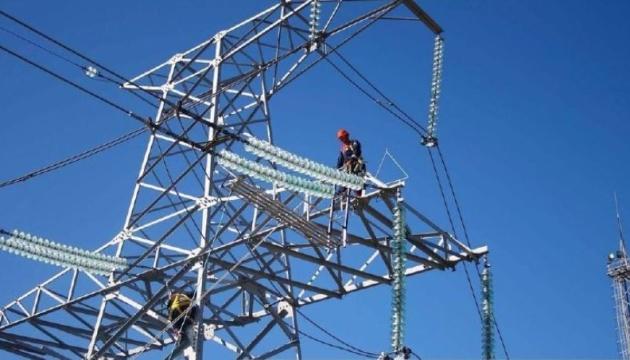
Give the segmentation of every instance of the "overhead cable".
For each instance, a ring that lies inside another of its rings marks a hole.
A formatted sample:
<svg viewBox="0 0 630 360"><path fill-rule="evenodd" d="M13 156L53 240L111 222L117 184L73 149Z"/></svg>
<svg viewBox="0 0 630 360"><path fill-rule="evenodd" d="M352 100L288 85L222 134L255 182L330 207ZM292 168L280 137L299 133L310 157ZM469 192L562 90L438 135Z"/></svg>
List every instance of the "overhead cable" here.
<svg viewBox="0 0 630 360"><path fill-rule="evenodd" d="M0 182L0 188L21 183L45 174L65 167L89 158L133 139L144 133L147 129L143 127L132 131L107 142L91 148L80 153L55 162L41 168L29 172L23 175L7 180Z"/></svg>
<svg viewBox="0 0 630 360"><path fill-rule="evenodd" d="M188 139L183 136L173 132L152 122L150 118L145 118L100 95L53 71L1 45L0 49L28 64L35 67L61 81L91 96L123 113L147 126L153 131L158 130L162 133L171 137L176 140L186 144L198 150L206 151L217 142L225 140L219 139L215 141L203 144L194 142ZM231 138L236 138L236 136L228 131L219 127L218 125L202 120L213 128L217 128Z"/></svg>
<svg viewBox="0 0 630 360"><path fill-rule="evenodd" d="M379 354L377 353L366 351L352 345L336 336L322 326L318 324L312 319L305 314L298 308L296 308L296 312L308 322L327 335L332 338L346 347L350 349L376 358Z"/></svg>
<svg viewBox="0 0 630 360"><path fill-rule="evenodd" d="M366 358L374 360L376 358L372 354L368 354L356 351L342 346L336 345L326 341L317 338L301 330L297 329L297 332L301 335L311 340L323 345L340 350ZM286 324L291 327L293 326Z"/></svg>
<svg viewBox="0 0 630 360"><path fill-rule="evenodd" d="M445 173L456 208L462 228L464 232L465 239L469 248L471 244L461 208L457 197L455 192L453 183L444 157L439 146L436 146ZM504 339L497 320L496 321L496 315L491 317L498 335L502 346L502 349L507 360L511 359L510 358ZM477 265L476 266L477 274L481 280L481 274L479 269Z"/></svg>
<svg viewBox="0 0 630 360"><path fill-rule="evenodd" d="M348 75L337 65L333 62L326 56L325 60L345 79L352 85L362 93L377 104L379 106L396 118L401 121L409 127L415 132L422 137L423 134L420 129L419 129L411 122L390 109L390 107L385 104L380 100L366 90L359 84L355 81Z"/></svg>
<svg viewBox="0 0 630 360"><path fill-rule="evenodd" d="M340 51L337 50L333 52L358 76L371 88L375 91L386 101L386 105L390 106L397 110L402 116L423 132L427 132L427 129L422 126L419 122L406 112L389 97L381 90L374 84L374 82L368 79L367 76L360 72L357 67L352 64L349 60L342 55Z"/></svg>
<svg viewBox="0 0 630 360"><path fill-rule="evenodd" d="M457 239L457 234L448 203L444 190L440 176L434 160L433 154L430 148L427 147L427 151L429 155L435 176L440 192L447 215L453 234ZM474 301L476 310L478 314L480 321L483 321L483 318L480 305L472 283L468 269L465 261L463 264L466 277L467 281L472 297Z"/></svg>
<svg viewBox="0 0 630 360"><path fill-rule="evenodd" d="M16 32L1 26L0 25L0 30L11 35L16 38L21 40L63 61L71 65L80 69L85 70L85 66L78 63L72 60L67 57L62 55L57 52L50 49L38 43L23 36Z"/></svg>
<svg viewBox="0 0 630 360"><path fill-rule="evenodd" d="M0 49L26 63L37 68L55 78L91 96L123 113L144 123L148 120L130 110L126 109L120 105L100 95L57 73L35 62L4 46L0 45Z"/></svg>

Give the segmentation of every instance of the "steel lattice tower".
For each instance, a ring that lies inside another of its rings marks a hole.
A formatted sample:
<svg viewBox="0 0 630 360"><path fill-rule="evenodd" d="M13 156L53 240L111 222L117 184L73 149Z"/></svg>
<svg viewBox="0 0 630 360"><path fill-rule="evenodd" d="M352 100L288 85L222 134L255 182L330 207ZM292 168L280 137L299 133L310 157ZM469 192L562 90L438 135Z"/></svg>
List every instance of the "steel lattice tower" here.
<svg viewBox="0 0 630 360"><path fill-rule="evenodd" d="M236 176L217 164L217 153L222 150L245 153L237 138L246 133L273 143L272 123L269 102L280 91L325 57L333 56L337 50L382 17L398 8L417 17L435 35L442 29L412 0L374 1L364 3L336 1L294 1L284 0L132 79L125 85L128 90L153 92L161 98L122 230L96 251L125 258L131 266L105 277L70 269L63 270L4 307L0 313L0 348L22 357L39 358L113 359L134 357L149 351L169 351L175 339L166 331L165 302L169 289L185 289L195 292L194 302L199 308L195 323L199 335L190 358L203 359L204 341L213 344L211 358L267 359L292 350L301 359L297 308L325 300L337 298L381 284L391 284L393 276L391 240L394 235L393 211L405 181L385 183L368 176L373 189L344 211L332 211L333 204L325 199L273 186L248 176ZM406 212L405 276L451 268L461 261L474 261L487 252L485 245L471 250L406 202L401 204ZM330 247L331 243L344 242L346 247Z"/></svg>
<svg viewBox="0 0 630 360"><path fill-rule="evenodd" d="M621 359L626 360L630 360L630 294L629 290L630 274L630 263L627 258L624 251L619 251L615 257L608 265L608 274L612 279L617 323L618 341L618 345Z"/></svg>
<svg viewBox="0 0 630 360"><path fill-rule="evenodd" d="M619 248L616 252L609 255L608 270L608 276L612 277L613 287L613 296L615 304L618 338L618 346L621 359L626 360L630 360L630 265L627 255L621 220L617 203L617 198L615 193L615 202L617 213L617 219L619 234Z"/></svg>

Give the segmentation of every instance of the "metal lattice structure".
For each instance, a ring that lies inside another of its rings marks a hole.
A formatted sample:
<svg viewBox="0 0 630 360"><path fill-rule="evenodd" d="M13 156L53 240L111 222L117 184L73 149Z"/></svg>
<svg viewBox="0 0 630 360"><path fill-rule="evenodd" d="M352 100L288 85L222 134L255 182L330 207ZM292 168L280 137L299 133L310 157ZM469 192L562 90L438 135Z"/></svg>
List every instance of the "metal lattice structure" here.
<svg viewBox="0 0 630 360"><path fill-rule="evenodd" d="M630 360L630 292L629 288L630 278L630 264L624 252L619 254L608 266L608 275L612 278L613 294L615 305L617 323L618 341L618 346L621 360Z"/></svg>
<svg viewBox="0 0 630 360"><path fill-rule="evenodd" d="M378 285L392 285L393 273L391 240L396 234L393 216L404 181L384 183L368 175L368 188L360 198L341 203L266 182L249 175L237 175L216 161L223 150L272 166L277 165L247 154L241 140L245 134L274 143L269 100L321 60L330 55L382 17L398 8L415 16L435 34L442 32L439 26L412 0L353 2L313 0L301 1L282 1L129 81L125 86L132 91L151 91L161 98L122 230L95 252L126 259L128 266L103 277L74 269L65 269L5 306L0 313L0 349L28 358L130 359L150 351L170 351L175 340L167 328L165 301L169 289L192 290L197 311L195 324L198 335L189 358L203 359L204 343L212 344L212 358L267 359L291 351L300 359L301 353L297 308L346 295ZM471 248L467 247L406 202L399 203L406 215L404 276L453 267L461 261L474 261L487 252L487 247Z"/></svg>
<svg viewBox="0 0 630 360"><path fill-rule="evenodd" d="M609 255L608 270L608 276L612 278L613 295L615 306L617 325L619 355L622 360L630 360L630 262L627 255L621 220L617 203L617 198L615 193L615 202L617 213L617 219L619 234L619 248L616 252Z"/></svg>

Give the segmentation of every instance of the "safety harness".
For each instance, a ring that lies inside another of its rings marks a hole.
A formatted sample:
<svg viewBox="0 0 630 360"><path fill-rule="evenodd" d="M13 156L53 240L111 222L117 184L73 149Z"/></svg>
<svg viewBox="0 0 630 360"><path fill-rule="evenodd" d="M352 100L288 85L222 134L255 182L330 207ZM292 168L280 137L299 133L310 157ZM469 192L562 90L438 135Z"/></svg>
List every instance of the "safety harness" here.
<svg viewBox="0 0 630 360"><path fill-rule="evenodd" d="M366 167L364 162L361 156L357 156L358 150L358 145L356 141L351 141L350 144L343 144L341 150L345 159L346 159L344 163L342 168L343 170L356 175L362 175L365 173Z"/></svg>

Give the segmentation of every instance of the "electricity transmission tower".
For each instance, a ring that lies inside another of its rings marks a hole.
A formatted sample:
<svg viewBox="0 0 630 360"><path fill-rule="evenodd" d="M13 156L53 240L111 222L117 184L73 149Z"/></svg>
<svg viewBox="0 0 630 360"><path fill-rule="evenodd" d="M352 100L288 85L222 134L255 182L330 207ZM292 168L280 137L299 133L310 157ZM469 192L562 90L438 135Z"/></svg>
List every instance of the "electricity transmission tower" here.
<svg viewBox="0 0 630 360"><path fill-rule="evenodd" d="M195 293L197 338L189 358L203 359L204 343L214 344L208 358L267 359L291 352L301 360L298 308L392 282L393 274L391 239L395 236L394 210L407 213L404 233L404 276L451 268L461 261L475 261L488 251L485 246L470 249L401 198L405 181L384 183L369 175L363 197L341 206L326 198L273 185L251 176L234 173L219 164L221 150L246 155L242 142L247 134L273 143L272 120L269 103L274 96L320 61L329 61L348 42L383 17L396 10L415 17L437 36L442 30L413 0L373 1L282 1L128 81L125 86L128 90L158 94L157 111L122 230L96 251L126 259L129 266L105 277L67 268L5 306L0 313L0 349L26 358L123 359L138 356L150 351L170 351L175 340L167 328L165 304L168 291L183 289Z"/></svg>
<svg viewBox="0 0 630 360"><path fill-rule="evenodd" d="M617 218L619 233L619 248L616 252L609 255L608 270L608 274L612 279L617 323L618 341L619 352L622 360L630 360L630 291L629 287L630 283L630 262L627 255L621 220L617 204L617 198L615 194L615 204L617 208Z"/></svg>

